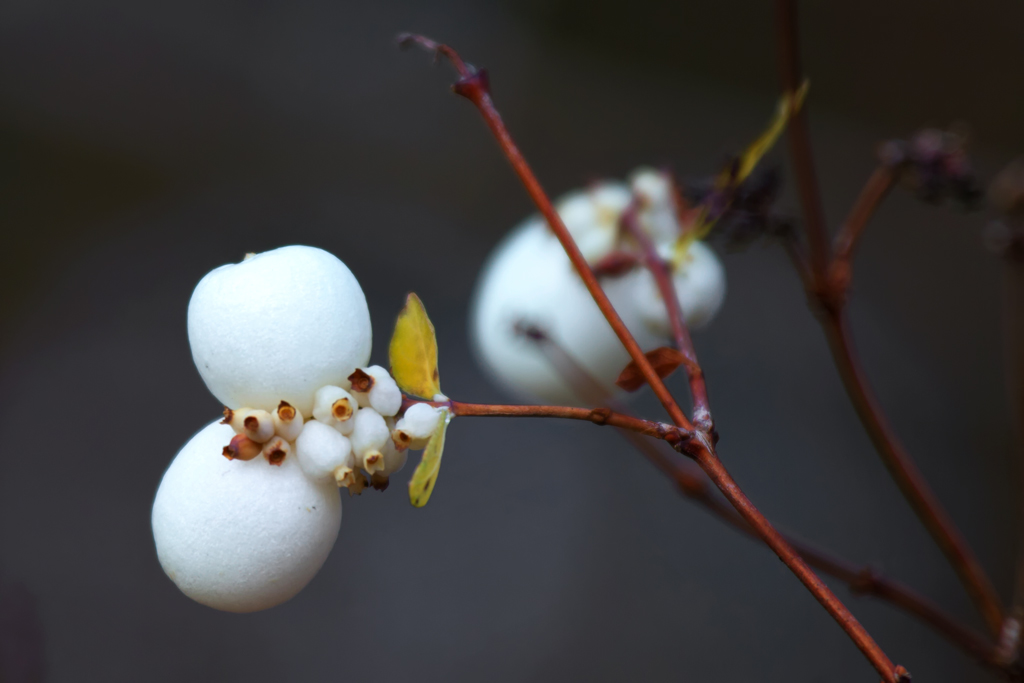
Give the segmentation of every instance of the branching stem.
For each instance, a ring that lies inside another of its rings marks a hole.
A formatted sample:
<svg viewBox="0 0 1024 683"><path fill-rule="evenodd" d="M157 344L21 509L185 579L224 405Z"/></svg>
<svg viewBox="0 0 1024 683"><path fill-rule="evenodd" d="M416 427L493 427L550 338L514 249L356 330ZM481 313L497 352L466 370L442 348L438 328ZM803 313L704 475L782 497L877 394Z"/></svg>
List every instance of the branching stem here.
<svg viewBox="0 0 1024 683"><path fill-rule="evenodd" d="M879 168L870 178L837 240L835 257L830 261L826 251L827 234L807 128L805 104L789 124L789 133L795 173L802 203L810 256L804 279L809 299L820 307L820 318L843 382L865 429L900 489L953 567L994 635L999 635L1004 623L998 595L974 554L938 501L891 428L871 390L853 348L845 312L846 289L850 281L849 264L856 243L866 224L895 181L894 169ZM782 85L784 92L793 92L801 80L795 0L776 0Z"/></svg>
<svg viewBox="0 0 1024 683"><path fill-rule="evenodd" d="M553 231L600 309L677 427L691 433L691 437L680 444L680 449L695 460L743 518L798 578L848 635L887 683L902 683L910 679L904 667L895 665L840 600L816 575L743 493L718 459L710 431L695 430L615 310L560 217L509 134L491 100L486 72L470 69L452 49L420 36L407 35L400 39L401 45L416 44L449 57L461 77L454 87L456 93L469 99L477 108L531 197Z"/></svg>
<svg viewBox="0 0 1024 683"><path fill-rule="evenodd" d="M635 201L624 211L620 219L621 228L636 241L642 252L645 265L652 274L665 305L676 346L683 356L683 365L688 377L693 403L693 422L698 428L708 431L714 428L703 370L699 364L672 278L670 267L659 254L653 241L646 231L642 229L637 220L638 205Z"/></svg>

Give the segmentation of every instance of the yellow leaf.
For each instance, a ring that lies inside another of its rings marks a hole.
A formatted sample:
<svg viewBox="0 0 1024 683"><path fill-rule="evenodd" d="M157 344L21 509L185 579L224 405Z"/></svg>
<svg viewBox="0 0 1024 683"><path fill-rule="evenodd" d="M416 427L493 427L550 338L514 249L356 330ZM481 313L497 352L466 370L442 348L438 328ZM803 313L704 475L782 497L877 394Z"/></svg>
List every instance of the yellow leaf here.
<svg viewBox="0 0 1024 683"><path fill-rule="evenodd" d="M414 473L409 483L409 492L411 504L416 507L423 507L428 502L437 479L442 457L446 432L451 416L448 409L442 409L443 413L436 429L429 441L423 453L421 460Z"/></svg>
<svg viewBox="0 0 1024 683"><path fill-rule="evenodd" d="M434 328L419 297L414 293L410 293L405 304L397 319L389 350L389 356L392 374L400 388L407 393L427 399L431 399L440 392L439 377L437 363L437 347Z"/></svg>
<svg viewBox="0 0 1024 683"><path fill-rule="evenodd" d="M784 95L778 105L776 114L765 131L748 147L740 157L735 177L732 181L738 184L747 178L760 160L772 147L785 129L788 122L801 106L808 90L809 82L805 80L796 93Z"/></svg>

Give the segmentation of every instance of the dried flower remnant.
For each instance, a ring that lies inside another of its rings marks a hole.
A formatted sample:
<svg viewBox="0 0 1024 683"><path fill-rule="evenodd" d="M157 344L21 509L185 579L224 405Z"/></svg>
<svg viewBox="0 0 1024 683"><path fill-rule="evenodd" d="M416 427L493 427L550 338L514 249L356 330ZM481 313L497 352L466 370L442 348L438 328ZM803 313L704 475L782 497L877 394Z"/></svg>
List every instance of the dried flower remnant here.
<svg viewBox="0 0 1024 683"><path fill-rule="evenodd" d="M223 456L231 460L239 460L246 461L251 460L260 454L263 450L263 446L242 434L236 434L222 452Z"/></svg>
<svg viewBox="0 0 1024 683"><path fill-rule="evenodd" d="M962 131L930 128L919 131L908 140L892 140L881 144L878 154L882 164L899 170L901 182L926 202L938 204L949 198L969 209L977 206L983 195L981 188L967 154L967 135Z"/></svg>
<svg viewBox="0 0 1024 683"><path fill-rule="evenodd" d="M290 446L281 436L275 436L265 444L262 452L268 463L274 466L281 466L292 450Z"/></svg>

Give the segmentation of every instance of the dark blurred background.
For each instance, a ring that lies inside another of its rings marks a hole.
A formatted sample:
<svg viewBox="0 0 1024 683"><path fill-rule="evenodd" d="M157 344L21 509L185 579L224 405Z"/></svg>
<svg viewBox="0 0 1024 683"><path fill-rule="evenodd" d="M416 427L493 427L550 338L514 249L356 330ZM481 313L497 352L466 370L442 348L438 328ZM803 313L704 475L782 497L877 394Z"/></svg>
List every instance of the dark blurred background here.
<svg viewBox="0 0 1024 683"><path fill-rule="evenodd" d="M441 478L427 508L411 508L402 486L345 500L341 536L327 564L308 588L287 605L247 617L216 612L182 597L155 560L148 513L161 474L179 446L220 411L192 365L185 329L185 305L202 274L245 253L293 243L321 246L346 261L364 285L376 326L375 361L383 362L392 319L410 288L420 292L438 328L445 393L466 401L502 400L469 355L464 316L479 264L501 236L532 208L471 106L450 94L451 71L395 47L394 34L411 29L453 43L469 61L490 67L495 100L547 188L556 195L601 176L621 177L640 164L671 164L684 175L706 175L759 131L773 110L777 88L770 2L543 0L527 2L164 2L7 0L0 7L0 678L55 681L680 681L870 681L878 678L847 638L773 555L692 506L610 432L575 423L463 419L452 427ZM695 340L709 379L725 462L754 501L779 525L909 583L973 626L981 626L955 577L892 484L850 407L796 278L778 249L758 247L725 257L730 289L723 313ZM1002 378L998 260L982 246L987 214L929 207L898 191L874 220L857 258L852 310L856 342L896 429L1008 600L1017 535L1014 457ZM983 178L1024 148L1024 4L1005 2L868 2L807 4L802 18L813 130L829 219L839 222L872 168L874 143L928 124L969 123ZM922 681L989 680L991 676L909 616L836 587L887 652ZM636 407L653 417L662 413L648 395ZM781 207L796 209L790 188Z"/></svg>

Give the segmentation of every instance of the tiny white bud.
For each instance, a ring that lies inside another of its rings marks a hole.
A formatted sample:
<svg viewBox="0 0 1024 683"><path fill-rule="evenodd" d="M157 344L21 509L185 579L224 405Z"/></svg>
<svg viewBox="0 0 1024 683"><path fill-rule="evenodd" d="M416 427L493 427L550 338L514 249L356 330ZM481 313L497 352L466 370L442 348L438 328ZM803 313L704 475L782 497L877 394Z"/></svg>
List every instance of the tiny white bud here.
<svg viewBox="0 0 1024 683"><path fill-rule="evenodd" d="M380 451L389 438L390 434L385 421L381 415L371 408L361 408L353 419L355 426L350 438L354 452L360 459L370 450Z"/></svg>
<svg viewBox="0 0 1024 683"><path fill-rule="evenodd" d="M280 466L291 453L291 445L280 436L275 436L264 445L263 451L263 455L271 465Z"/></svg>
<svg viewBox="0 0 1024 683"><path fill-rule="evenodd" d="M442 413L442 409L423 403L418 403L409 407L401 419L397 422L396 427L392 434L393 441L400 449L409 448L415 449L425 447L426 442L436 429Z"/></svg>
<svg viewBox="0 0 1024 683"><path fill-rule="evenodd" d="M290 442L295 440L299 435L303 428L303 415L293 406L282 400L278 407L272 415L275 431L275 433Z"/></svg>
<svg viewBox="0 0 1024 683"><path fill-rule="evenodd" d="M318 421L311 421L304 426L295 444L298 461L305 474L315 481L329 481L333 479L335 470L341 467L352 466L351 445L348 439L333 428Z"/></svg>
<svg viewBox="0 0 1024 683"><path fill-rule="evenodd" d="M252 440L259 443L264 443L270 440L274 434L274 423L270 414L266 411L257 409L246 412L244 418L242 419L243 433Z"/></svg>
<svg viewBox="0 0 1024 683"><path fill-rule="evenodd" d="M329 384L317 390L314 397L313 418L325 424L332 425L349 420L358 406L355 400L347 390Z"/></svg>

